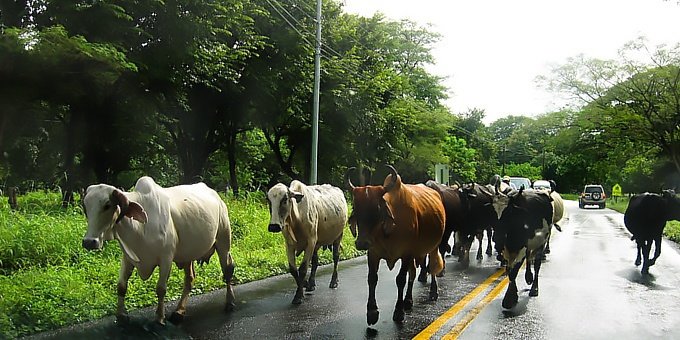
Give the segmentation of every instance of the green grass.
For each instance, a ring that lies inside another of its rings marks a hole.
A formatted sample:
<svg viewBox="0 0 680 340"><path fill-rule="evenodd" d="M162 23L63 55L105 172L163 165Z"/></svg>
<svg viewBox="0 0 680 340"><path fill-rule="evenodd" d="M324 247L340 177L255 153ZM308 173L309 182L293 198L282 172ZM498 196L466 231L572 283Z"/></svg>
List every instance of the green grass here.
<svg viewBox="0 0 680 340"><path fill-rule="evenodd" d="M114 313L116 302L116 287L121 253L117 242L108 242L102 251L88 252L82 248L81 241L86 229L86 221L79 206L61 209L58 194L36 192L19 197L19 211L10 211L6 201L0 203L0 338L13 338L102 317ZM262 193L252 193L241 199L224 198L228 206L233 236L232 252L236 265L234 282L238 284L288 272L283 235L268 232L269 212ZM126 301L129 310L156 304L155 287L157 276L156 272L148 281L142 281L136 274L131 277ZM192 294L198 294L225 287L218 262L215 255L210 263L196 268L196 277ZM183 273L175 267L168 283L167 299L178 299L183 285ZM349 232L344 233L341 258L346 259L360 255L353 245L353 240ZM332 263L331 251L320 251L320 263Z"/></svg>

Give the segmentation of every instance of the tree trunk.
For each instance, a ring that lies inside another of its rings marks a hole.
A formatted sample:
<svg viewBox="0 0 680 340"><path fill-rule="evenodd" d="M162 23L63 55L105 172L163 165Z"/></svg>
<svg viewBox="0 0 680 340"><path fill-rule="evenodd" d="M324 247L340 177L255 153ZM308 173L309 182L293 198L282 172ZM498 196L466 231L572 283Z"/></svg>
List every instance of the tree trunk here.
<svg viewBox="0 0 680 340"><path fill-rule="evenodd" d="M231 188L234 196L237 197L239 196L239 189L238 180L236 174L236 133L232 131L228 139L227 144L227 151L229 171L229 185Z"/></svg>
<svg viewBox="0 0 680 340"><path fill-rule="evenodd" d="M16 187L10 187L8 191L8 203L12 210L16 210L18 209L17 196L18 192L18 188Z"/></svg>

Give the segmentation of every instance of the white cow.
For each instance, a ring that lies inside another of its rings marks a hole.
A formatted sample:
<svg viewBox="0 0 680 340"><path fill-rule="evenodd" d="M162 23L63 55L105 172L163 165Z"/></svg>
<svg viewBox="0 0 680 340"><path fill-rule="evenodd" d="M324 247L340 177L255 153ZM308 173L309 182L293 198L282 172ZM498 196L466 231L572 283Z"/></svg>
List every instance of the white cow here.
<svg viewBox="0 0 680 340"><path fill-rule="evenodd" d="M123 251L117 287L118 303L116 317L122 323L129 320L124 302L128 281L135 267L142 280L148 279L156 267L159 267L159 277L156 288L158 303L155 320L161 324L165 323L164 300L167 282L173 263L184 270L185 276L183 292L176 310L169 319L175 324L183 319L194 276L193 260L207 261L217 250L224 280L227 285L226 310L234 308L234 294L230 283L234 270L234 264L230 253L231 241L230 224L226 205L214 190L202 183L165 188L158 186L151 177L142 177L137 181L134 192L123 192L110 185L102 184L92 185L87 188L83 201L88 224L88 228L82 242L84 248L90 250L102 248L104 240L117 239Z"/></svg>
<svg viewBox="0 0 680 340"><path fill-rule="evenodd" d="M338 284L337 273L337 267L339 259L339 248L347 218L347 204L342 190L327 184L323 185L308 186L294 179L289 188L280 182L269 190L267 194L271 218L268 228L270 232L282 232L286 245L290 272L297 284L297 289L292 304L298 304L302 303L303 288L306 284L307 291L313 291L315 287L315 275L318 264L318 249L323 246L332 246L334 265L334 269L329 288L336 288ZM304 257L300 267L296 269L296 256L304 251ZM305 282L306 271L310 264L310 258L312 263L309 279Z"/></svg>

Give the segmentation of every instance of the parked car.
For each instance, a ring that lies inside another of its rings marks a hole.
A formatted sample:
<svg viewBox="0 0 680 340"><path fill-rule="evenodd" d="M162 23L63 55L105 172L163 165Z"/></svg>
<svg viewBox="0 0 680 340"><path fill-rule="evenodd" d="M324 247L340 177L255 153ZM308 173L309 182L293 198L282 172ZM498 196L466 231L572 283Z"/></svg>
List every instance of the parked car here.
<svg viewBox="0 0 680 340"><path fill-rule="evenodd" d="M532 188L531 183L531 182L528 178L522 177L510 177L510 183L512 187L513 185L515 189L519 189L523 187L524 187L525 190L529 190Z"/></svg>
<svg viewBox="0 0 680 340"><path fill-rule="evenodd" d="M551 186L549 182L546 180L535 180L532 186L534 190L545 190L549 191L551 190Z"/></svg>
<svg viewBox="0 0 680 340"><path fill-rule="evenodd" d="M586 185L580 195L579 200L579 208L583 208L587 205L597 205L601 209L606 208L606 195L602 186L598 185L590 184L592 185Z"/></svg>

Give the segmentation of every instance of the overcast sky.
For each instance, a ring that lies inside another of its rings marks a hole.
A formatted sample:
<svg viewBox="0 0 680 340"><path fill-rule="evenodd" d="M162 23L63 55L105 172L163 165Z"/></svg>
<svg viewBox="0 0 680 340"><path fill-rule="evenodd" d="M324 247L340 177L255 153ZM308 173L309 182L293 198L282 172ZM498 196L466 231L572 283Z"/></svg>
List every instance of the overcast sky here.
<svg viewBox="0 0 680 340"><path fill-rule="evenodd" d="M445 84L449 89L450 98L446 104L456 112L462 112L470 108L485 109L487 124L507 115L535 115L557 109L560 103L550 94L536 86L535 79L537 75L547 75L551 65L563 64L568 58L580 54L596 58L615 58L617 51L627 42L644 35L653 46L662 43L673 45L680 42L680 4L674 0L521 0L512 1L470 0L345 0L345 11L365 16L381 12L391 19L408 19L424 25L431 24L431 30L442 34L442 39L434 48L436 64L429 68L435 74L447 77Z"/></svg>

